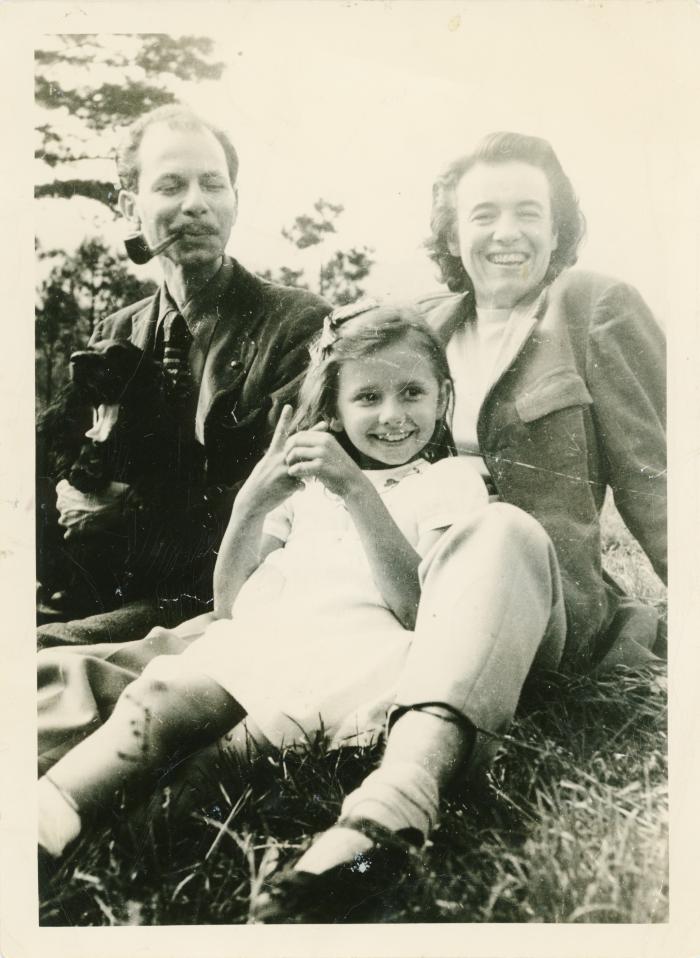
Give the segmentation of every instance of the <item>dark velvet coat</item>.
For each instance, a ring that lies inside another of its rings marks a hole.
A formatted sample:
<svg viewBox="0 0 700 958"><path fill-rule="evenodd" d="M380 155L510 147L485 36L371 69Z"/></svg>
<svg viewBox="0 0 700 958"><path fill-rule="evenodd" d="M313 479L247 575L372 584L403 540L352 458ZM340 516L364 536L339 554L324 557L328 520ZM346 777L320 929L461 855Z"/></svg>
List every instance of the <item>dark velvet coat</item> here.
<svg viewBox="0 0 700 958"><path fill-rule="evenodd" d="M114 580L121 599L156 594L164 614L163 621L174 621L208 607L211 597L213 566L236 490L265 451L283 403L294 400L309 359L308 345L330 308L322 298L308 291L275 285L252 274L235 261L229 261L230 279L207 306L218 314L203 369L196 414L199 437L203 437L206 462L204 485L200 489L188 488L176 515L160 516L158 508L130 515L116 550L124 564L115 571ZM147 352L154 350L162 290L152 296L122 309L98 323L90 343L107 338L128 339ZM121 561L107 557L105 564Z"/></svg>

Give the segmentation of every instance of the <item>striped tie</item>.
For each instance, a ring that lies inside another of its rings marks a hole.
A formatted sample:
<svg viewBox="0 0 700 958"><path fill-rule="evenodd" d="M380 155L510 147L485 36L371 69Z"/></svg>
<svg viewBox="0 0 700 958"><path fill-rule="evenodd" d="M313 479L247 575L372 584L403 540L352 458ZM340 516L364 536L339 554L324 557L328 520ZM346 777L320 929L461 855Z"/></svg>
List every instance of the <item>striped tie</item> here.
<svg viewBox="0 0 700 958"><path fill-rule="evenodd" d="M193 338L182 315L176 311L167 315L164 322L164 343L163 364L171 383L174 398L179 401L183 400L193 391L194 383L189 362L189 353Z"/></svg>

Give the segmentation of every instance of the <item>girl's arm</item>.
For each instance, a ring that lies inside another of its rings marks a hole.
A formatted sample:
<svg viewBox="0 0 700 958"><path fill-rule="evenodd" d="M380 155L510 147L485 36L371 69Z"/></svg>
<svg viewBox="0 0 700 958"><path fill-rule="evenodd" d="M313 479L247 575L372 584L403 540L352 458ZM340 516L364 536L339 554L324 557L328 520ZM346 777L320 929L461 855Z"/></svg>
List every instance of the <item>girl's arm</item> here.
<svg viewBox="0 0 700 958"><path fill-rule="evenodd" d="M410 630L414 629L420 597L418 570L421 558L405 537L393 519L372 483L360 472L358 481L349 485L344 498L347 509L357 529L372 571L374 580L387 605L404 628Z"/></svg>
<svg viewBox="0 0 700 958"><path fill-rule="evenodd" d="M373 485L328 431L325 424L319 423L311 429L294 434L287 442L286 451L290 476L297 478L315 476L332 492L342 497L357 529L370 565L375 582L389 608L404 627L410 630L414 627L420 595L418 572L421 557L410 544L396 524Z"/></svg>
<svg viewBox="0 0 700 958"><path fill-rule="evenodd" d="M255 467L237 495L229 522L220 547L213 576L214 614L216 618L230 618L232 605L242 586L270 553L284 544L275 536L263 534L264 521L268 513L300 487L301 483L289 475L284 456L284 446L293 413L291 406L284 406L269 448L262 460Z"/></svg>
<svg viewBox="0 0 700 958"><path fill-rule="evenodd" d="M267 512L257 513L238 511L235 505L217 557L213 576L214 610L215 618L230 618L233 604L241 588L247 580L271 552L285 545L282 541L271 535L262 532Z"/></svg>

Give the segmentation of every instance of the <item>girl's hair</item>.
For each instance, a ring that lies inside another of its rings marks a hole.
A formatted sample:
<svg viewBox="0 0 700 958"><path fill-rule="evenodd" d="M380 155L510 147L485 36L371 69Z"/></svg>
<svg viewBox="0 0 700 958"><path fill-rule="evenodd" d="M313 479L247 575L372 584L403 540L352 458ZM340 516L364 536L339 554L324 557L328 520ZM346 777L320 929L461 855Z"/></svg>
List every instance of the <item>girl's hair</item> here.
<svg viewBox="0 0 700 958"><path fill-rule="evenodd" d="M308 428L323 420L329 423L336 417L340 370L345 362L370 356L383 349L400 342L408 342L412 351L421 353L429 362L438 383L448 390L448 400L445 411L423 453L430 463L456 453L450 427L453 404L454 387L443 345L414 308L406 306L382 306L373 301L365 300L333 311L325 320L323 330L311 347L311 363L301 387L298 409L291 430ZM346 451L355 458L357 454L343 433L338 437Z"/></svg>
<svg viewBox="0 0 700 958"><path fill-rule="evenodd" d="M553 222L558 238L557 248L553 251L544 282L549 283L567 267L575 264L579 246L585 233L585 221L572 186L550 144L544 139L511 132L498 132L486 136L471 153L464 155L453 161L434 183L432 192L431 235L425 244L431 258L439 267L442 280L452 292L473 291L472 283L460 257L450 253L449 245L458 235L456 203L456 188L462 178L471 168L480 163L492 165L513 162L522 162L542 170L548 181Z"/></svg>

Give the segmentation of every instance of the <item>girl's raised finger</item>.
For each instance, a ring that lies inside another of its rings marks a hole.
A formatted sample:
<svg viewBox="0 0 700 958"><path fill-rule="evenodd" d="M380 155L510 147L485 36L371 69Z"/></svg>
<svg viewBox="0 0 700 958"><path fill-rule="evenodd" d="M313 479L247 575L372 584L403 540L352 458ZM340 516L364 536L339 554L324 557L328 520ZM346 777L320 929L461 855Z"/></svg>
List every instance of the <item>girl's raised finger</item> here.
<svg viewBox="0 0 700 958"><path fill-rule="evenodd" d="M289 436L289 428L294 412L293 407L289 404L285 404L282 409L274 431L270 445L270 449L282 449Z"/></svg>

